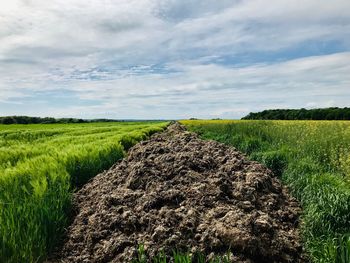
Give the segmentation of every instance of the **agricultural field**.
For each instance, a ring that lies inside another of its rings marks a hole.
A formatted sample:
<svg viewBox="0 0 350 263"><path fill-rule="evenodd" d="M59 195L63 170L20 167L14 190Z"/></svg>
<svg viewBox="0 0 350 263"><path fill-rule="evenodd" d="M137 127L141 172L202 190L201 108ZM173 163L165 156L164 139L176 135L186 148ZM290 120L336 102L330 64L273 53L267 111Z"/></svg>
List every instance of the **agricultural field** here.
<svg viewBox="0 0 350 263"><path fill-rule="evenodd" d="M53 124L15 125L0 125L0 256L1 262L41 262L60 239L63 229L67 226L72 192L84 184L95 175L111 166L118 160L125 156L126 151L137 142L147 138L151 134L162 130L167 126L167 122L125 122L121 123Z"/></svg>
<svg viewBox="0 0 350 263"><path fill-rule="evenodd" d="M42 262L58 247L62 246L62 235L70 223L72 228L60 257L68 262L80 262L84 256L97 261L102 260L99 254L85 255L88 251L84 249L90 240L84 236L94 235L96 228L101 233L121 233L112 237L118 240L125 239L120 246L139 244L138 257L134 262L147 262L146 253L164 245L173 250L175 262L193 262L186 249L177 252L167 237L156 240L157 247L142 249L147 236L154 236L153 228L146 227L150 233L143 235L142 225L154 225L163 224L169 233L177 228L178 244L195 242L204 248L214 239L215 226L207 225L207 241L190 240L182 227L189 227L188 233L196 233L196 223L189 223L192 217L187 216L187 211L196 211L196 222L205 221L206 210L196 205L210 196L220 204L220 209L214 206L212 212L219 221L222 207L234 211L241 209L230 204L217 189L225 189L232 184L229 173L222 174L231 169L221 162L220 152L224 151L226 158L231 158L233 162L245 157L225 145L207 141L212 139L233 147L246 154L248 158L264 164L272 170L274 175L288 187L292 195L298 199L302 207L300 226L283 221L275 230L282 236L301 228L303 248L312 262L350 262L350 123L346 121L278 121L186 120L181 122L189 130L197 133L200 137L186 133L182 127L175 126L176 133L169 131L152 140L139 144L127 159L105 173L101 173L123 158L130 147L154 133L164 130L168 122L83 123L67 124L0 125L0 262ZM85 224L85 214L78 215L74 225L71 221L73 191L78 198L80 210L88 212L101 220ZM186 210L178 212L177 217L182 218L169 223L172 217L158 218L158 209L145 209L145 204L162 206L161 210L170 214L177 209L178 201ZM129 209L125 218L110 231L111 221L122 216L118 209L98 211L107 203L119 204L124 209ZM292 219L299 213L293 202L281 194L282 206ZM195 195L191 194L196 189L190 176L196 176L196 182L206 186L210 195L204 190ZM245 160L245 166L236 170L244 175L248 169L260 169L258 165ZM275 255L272 247L265 249L266 255L274 259L284 251L283 244L278 249L282 252ZM243 250L237 259L251 256L261 249L257 247L251 252ZM214 259L210 262L230 262L224 252ZM168 255L163 253L154 258L153 262L168 262ZM129 227L138 227L125 237L122 232ZM217 166L225 180L217 180ZM260 190L259 195L269 195L270 189ZM250 187L249 181L242 178L240 184ZM299 258L298 252L293 251L289 256ZM205 255L199 254L200 262L205 262ZM248 238L263 238L259 233ZM100 173L98 180L87 182ZM267 180L266 173L262 170L260 175ZM219 246L228 249L226 241ZM275 208L266 208L272 215ZM110 249L114 250L117 243L112 243ZM249 218L251 211L241 217ZM142 216L135 213L144 209ZM112 219L107 217L115 213ZM292 237L299 240L297 234ZM182 191L189 195L184 197Z"/></svg>
<svg viewBox="0 0 350 263"><path fill-rule="evenodd" d="M192 120L182 122L190 130L200 134L201 138L216 140L233 146L245 153L252 159L267 165L289 188L292 193L301 203L303 208L302 219L302 231L304 247L313 262L349 262L350 258L350 130L350 122L342 121L235 121L216 120L212 121Z"/></svg>

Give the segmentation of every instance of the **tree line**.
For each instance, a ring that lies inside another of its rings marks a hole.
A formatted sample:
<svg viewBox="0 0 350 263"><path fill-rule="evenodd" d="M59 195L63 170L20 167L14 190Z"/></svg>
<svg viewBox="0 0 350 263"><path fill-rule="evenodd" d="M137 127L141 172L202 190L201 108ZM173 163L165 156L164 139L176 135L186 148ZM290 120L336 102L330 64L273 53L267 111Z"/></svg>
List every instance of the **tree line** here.
<svg viewBox="0 0 350 263"><path fill-rule="evenodd" d="M301 108L303 109L278 109L266 110L259 112L255 113L251 112L246 116L241 119L250 120L350 120L350 108L345 107L345 108L332 107L330 108L308 109Z"/></svg>
<svg viewBox="0 0 350 263"><path fill-rule="evenodd" d="M19 116L6 116L4 117L0 117L0 124L41 124L68 123L80 123L101 122L114 122L118 120L104 119L95 119L89 120L73 118L63 118L43 117L45 118L39 117Z"/></svg>

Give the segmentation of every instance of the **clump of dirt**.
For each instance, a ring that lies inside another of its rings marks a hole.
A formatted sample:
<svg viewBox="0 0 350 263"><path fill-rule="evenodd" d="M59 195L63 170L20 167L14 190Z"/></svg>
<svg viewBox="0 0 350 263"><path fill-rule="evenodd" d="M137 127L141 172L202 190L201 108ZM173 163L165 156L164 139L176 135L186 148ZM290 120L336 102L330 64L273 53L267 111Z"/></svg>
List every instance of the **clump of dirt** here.
<svg viewBox="0 0 350 263"><path fill-rule="evenodd" d="M298 229L298 219L301 209L296 201L266 167L256 162L250 161L242 154L233 148L217 142L201 140L196 134L188 132L181 124L176 123L169 126L165 132L153 135L149 140L140 143L130 149L127 157L107 171L97 176L74 195L74 204L77 214L73 223L68 230L66 242L60 254L59 262L129 262L136 255L137 245L143 244L148 255L153 256L162 250L171 255L174 249L193 252L200 251L210 256L224 254L229 250L233 252L232 262L302 262L302 251Z"/></svg>

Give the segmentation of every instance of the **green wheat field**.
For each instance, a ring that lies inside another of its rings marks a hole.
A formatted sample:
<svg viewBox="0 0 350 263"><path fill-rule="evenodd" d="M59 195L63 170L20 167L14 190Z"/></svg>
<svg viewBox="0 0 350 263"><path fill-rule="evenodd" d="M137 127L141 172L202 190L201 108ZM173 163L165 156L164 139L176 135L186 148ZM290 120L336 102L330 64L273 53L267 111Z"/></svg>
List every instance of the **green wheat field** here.
<svg viewBox="0 0 350 263"><path fill-rule="evenodd" d="M59 240L67 221L70 205L70 197L75 188L82 185L95 175L111 166L118 160L125 156L126 150L137 142L146 138L153 133L161 131L168 123L162 122L131 122L128 123L59 124L4 125L0 125L0 256L1 262L41 262L53 248Z"/></svg>

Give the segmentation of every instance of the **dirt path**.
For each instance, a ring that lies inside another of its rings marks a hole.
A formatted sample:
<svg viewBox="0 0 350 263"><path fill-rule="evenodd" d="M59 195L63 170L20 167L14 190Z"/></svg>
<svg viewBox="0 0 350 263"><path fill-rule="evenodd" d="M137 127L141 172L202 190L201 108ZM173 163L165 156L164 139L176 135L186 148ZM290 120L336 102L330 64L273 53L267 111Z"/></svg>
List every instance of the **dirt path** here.
<svg viewBox="0 0 350 263"><path fill-rule="evenodd" d="M142 142L130 149L128 157L105 172L97 176L76 193L74 201L77 215L69 229L67 239L61 252L59 262L129 262L135 254L137 245L143 243L149 255L154 255L161 249L171 253L173 249L201 251L209 255L213 252L217 254L225 254L229 248L235 256L232 262L302 262L300 240L297 228L300 209L297 202L289 196L287 191L268 169L258 163L247 160L242 154L231 147L212 141L203 141L196 135L187 131L177 123L168 127L167 131L152 136L150 140Z"/></svg>

